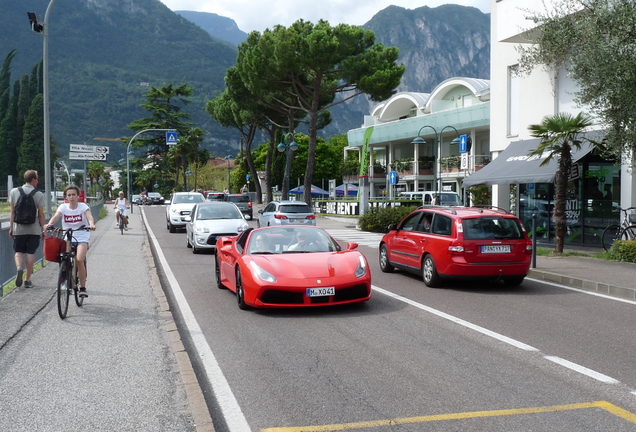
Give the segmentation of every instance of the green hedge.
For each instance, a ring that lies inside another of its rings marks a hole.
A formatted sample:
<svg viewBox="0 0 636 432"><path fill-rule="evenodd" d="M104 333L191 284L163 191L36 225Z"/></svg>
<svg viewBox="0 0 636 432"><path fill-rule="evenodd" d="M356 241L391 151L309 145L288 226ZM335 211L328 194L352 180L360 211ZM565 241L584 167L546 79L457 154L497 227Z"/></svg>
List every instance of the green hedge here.
<svg viewBox="0 0 636 432"><path fill-rule="evenodd" d="M398 223L411 212L417 208L417 206L395 206L397 207L376 208L371 208L362 215L359 219L359 226L361 230L366 231L382 233L388 233L388 225Z"/></svg>
<svg viewBox="0 0 636 432"><path fill-rule="evenodd" d="M620 240L614 242L611 251L612 259L619 261L636 263L636 240Z"/></svg>

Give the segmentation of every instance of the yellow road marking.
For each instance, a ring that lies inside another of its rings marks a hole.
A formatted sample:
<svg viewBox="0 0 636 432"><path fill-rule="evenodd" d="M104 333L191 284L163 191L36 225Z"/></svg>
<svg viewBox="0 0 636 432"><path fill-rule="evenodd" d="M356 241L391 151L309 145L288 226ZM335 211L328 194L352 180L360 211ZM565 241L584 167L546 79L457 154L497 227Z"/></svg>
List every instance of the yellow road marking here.
<svg viewBox="0 0 636 432"><path fill-rule="evenodd" d="M336 431L398 425L450 420L513 415L563 411L594 408L600 408L632 423L636 423L636 414L630 412L620 408L608 402L602 401L595 402L561 405L554 406L499 410L444 414L383 420L370 421L325 425L294 427L278 427L261 429L261 432L321 432Z"/></svg>

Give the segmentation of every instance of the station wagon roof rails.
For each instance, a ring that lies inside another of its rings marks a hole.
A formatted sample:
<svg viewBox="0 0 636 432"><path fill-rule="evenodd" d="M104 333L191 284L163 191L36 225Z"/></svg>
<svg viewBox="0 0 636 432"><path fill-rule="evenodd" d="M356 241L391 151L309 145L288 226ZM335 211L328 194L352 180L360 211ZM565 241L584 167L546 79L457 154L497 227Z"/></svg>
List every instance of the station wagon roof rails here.
<svg viewBox="0 0 636 432"><path fill-rule="evenodd" d="M475 204L477 205L473 205L470 207L477 208L478 208L480 212L483 212L483 209L488 209L500 211L507 214L511 214L506 209L499 207L491 205L483 204Z"/></svg>
<svg viewBox="0 0 636 432"><path fill-rule="evenodd" d="M424 205L417 208L420 209L436 209L445 210L455 215L457 214L456 210L454 208L446 206L434 205Z"/></svg>

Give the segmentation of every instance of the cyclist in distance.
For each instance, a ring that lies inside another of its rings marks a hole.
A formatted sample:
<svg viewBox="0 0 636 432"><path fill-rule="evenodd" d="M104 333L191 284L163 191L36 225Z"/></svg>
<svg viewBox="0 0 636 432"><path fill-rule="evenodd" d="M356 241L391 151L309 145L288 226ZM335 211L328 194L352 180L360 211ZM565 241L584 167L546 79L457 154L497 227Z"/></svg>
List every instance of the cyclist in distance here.
<svg viewBox="0 0 636 432"><path fill-rule="evenodd" d="M45 230L50 226L52 227L62 217L62 228L75 230L87 225L91 230L95 230L94 219L89 206L85 203L79 201L79 197L80 189L75 185L67 185L64 190L64 197L68 202L60 205L53 216L45 226ZM73 243L76 247L76 263L80 282L79 297L88 297L86 286L86 272L85 259L89 246L90 232L81 230L73 233Z"/></svg>
<svg viewBox="0 0 636 432"><path fill-rule="evenodd" d="M116 216L117 226L119 226L120 217L124 217L124 228L127 232L128 228L128 215L127 210L130 206L127 200L124 196L124 192L121 191L118 198L116 199L114 208L116 209Z"/></svg>

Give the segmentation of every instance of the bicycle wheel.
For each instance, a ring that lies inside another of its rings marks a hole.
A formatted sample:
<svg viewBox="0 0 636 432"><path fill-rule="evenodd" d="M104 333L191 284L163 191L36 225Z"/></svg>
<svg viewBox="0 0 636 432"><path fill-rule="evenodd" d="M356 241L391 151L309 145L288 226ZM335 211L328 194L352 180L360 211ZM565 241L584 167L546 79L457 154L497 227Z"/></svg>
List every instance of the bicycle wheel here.
<svg viewBox="0 0 636 432"><path fill-rule="evenodd" d="M57 293L57 298L58 312L61 319L63 319L66 317L69 303L71 278L70 266L68 262L65 260L60 263L58 276Z"/></svg>
<svg viewBox="0 0 636 432"><path fill-rule="evenodd" d="M621 232L620 240L636 240L636 225L631 225L629 226L623 230Z"/></svg>
<svg viewBox="0 0 636 432"><path fill-rule="evenodd" d="M610 251L612 246L614 242L618 239L621 232L621 229L619 225L610 225L603 231L602 238L602 245L605 251Z"/></svg>
<svg viewBox="0 0 636 432"><path fill-rule="evenodd" d="M124 229L124 221L122 216L120 216L119 229L120 229L121 235L123 235Z"/></svg>
<svg viewBox="0 0 636 432"><path fill-rule="evenodd" d="M76 282L75 284L74 295L75 301L77 306L80 307L83 305L84 297L80 297L79 294L79 288L80 284L79 277L77 274L76 278ZM84 265L85 265L85 269L87 269L87 261L85 258Z"/></svg>

